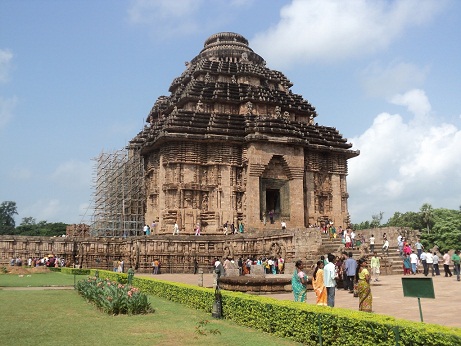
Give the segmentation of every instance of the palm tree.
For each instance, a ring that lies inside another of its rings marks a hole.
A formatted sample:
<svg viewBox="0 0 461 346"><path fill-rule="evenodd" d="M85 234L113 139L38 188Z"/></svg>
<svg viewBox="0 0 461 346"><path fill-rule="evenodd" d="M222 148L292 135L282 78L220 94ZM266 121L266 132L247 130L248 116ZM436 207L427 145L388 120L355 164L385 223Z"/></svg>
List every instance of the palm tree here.
<svg viewBox="0 0 461 346"><path fill-rule="evenodd" d="M427 228L427 233L430 233L430 225L432 222L432 216L433 209L430 203L424 203L420 209L422 219L425 224Z"/></svg>

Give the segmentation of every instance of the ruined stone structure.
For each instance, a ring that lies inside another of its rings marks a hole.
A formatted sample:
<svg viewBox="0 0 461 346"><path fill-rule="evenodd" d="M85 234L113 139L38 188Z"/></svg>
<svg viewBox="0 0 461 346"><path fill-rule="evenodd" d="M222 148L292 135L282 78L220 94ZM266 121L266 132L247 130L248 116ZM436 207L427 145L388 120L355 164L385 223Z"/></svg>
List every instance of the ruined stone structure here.
<svg viewBox="0 0 461 346"><path fill-rule="evenodd" d="M168 235L134 236L125 238L117 237L112 238L108 237L50 237L4 236L0 236L0 265L8 265L10 259L19 257L25 260L36 257L41 258L51 254L64 259L68 265L79 265L85 268L95 268L112 270L114 260L124 259L125 268L133 267L142 272L152 272L151 263L155 260L160 260L162 271L170 273L193 272L195 259L198 263L200 268L207 272L212 272L214 263L216 258L237 258L283 257L288 264L296 259L301 258L314 262L322 242L320 238L320 231L313 229L286 231L269 231L265 234L211 235L198 237L181 235L177 236Z"/></svg>
<svg viewBox="0 0 461 346"><path fill-rule="evenodd" d="M202 234L217 234L226 221L236 224L243 223L246 231L256 231L269 228L269 213L273 211L275 222L286 221L289 228L302 228L328 220L340 225L348 224L347 160L358 155L335 128L317 125L313 120L318 116L314 107L300 96L291 92L292 83L280 72L267 68L264 60L250 48L246 39L238 33L223 32L213 35L207 39L201 52L187 64L185 71L173 81L169 89L170 95L158 97L147 119L148 125L130 142L129 149L144 157L145 188L147 200L145 218L147 224L156 219L159 234L172 232L174 223L178 223L182 234L192 234L195 225L201 225Z"/></svg>

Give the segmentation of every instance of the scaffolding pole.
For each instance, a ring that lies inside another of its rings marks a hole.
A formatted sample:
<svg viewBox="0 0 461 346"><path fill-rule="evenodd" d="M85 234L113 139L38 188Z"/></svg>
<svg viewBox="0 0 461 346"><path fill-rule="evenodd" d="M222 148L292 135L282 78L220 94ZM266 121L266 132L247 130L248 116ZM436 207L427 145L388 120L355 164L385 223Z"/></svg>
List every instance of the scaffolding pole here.
<svg viewBox="0 0 461 346"><path fill-rule="evenodd" d="M143 159L138 152L140 151L123 149L109 153L102 153L93 160L96 161L93 174L93 204L94 208L92 217L91 232L92 236L107 237L124 237L137 236L143 234L144 219L145 211L145 197L144 168Z"/></svg>

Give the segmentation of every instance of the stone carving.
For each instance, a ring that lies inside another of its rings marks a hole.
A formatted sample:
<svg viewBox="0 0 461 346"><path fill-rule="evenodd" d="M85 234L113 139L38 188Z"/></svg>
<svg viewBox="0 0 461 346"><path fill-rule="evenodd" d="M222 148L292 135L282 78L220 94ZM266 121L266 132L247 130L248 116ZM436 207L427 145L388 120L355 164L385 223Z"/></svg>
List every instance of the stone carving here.
<svg viewBox="0 0 461 346"><path fill-rule="evenodd" d="M252 115L253 111L253 105L249 100L246 104L246 115Z"/></svg>
<svg viewBox="0 0 461 346"><path fill-rule="evenodd" d="M201 100L199 99L196 105L196 112L203 112L203 104Z"/></svg>
<svg viewBox="0 0 461 346"><path fill-rule="evenodd" d="M280 106L276 106L275 109L275 118L280 118L281 116L281 108Z"/></svg>

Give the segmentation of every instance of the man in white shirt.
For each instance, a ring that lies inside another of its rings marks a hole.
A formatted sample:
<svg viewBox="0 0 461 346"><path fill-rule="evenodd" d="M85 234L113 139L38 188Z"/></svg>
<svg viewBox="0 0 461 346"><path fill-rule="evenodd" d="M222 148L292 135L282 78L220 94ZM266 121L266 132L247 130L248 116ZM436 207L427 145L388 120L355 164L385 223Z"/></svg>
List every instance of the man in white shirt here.
<svg viewBox="0 0 461 346"><path fill-rule="evenodd" d="M428 251L427 253L426 251L426 262L428 269L426 271L425 276L427 276L429 272L429 269L431 269L431 272L432 276L435 276L433 262L434 264L433 257L432 253Z"/></svg>
<svg viewBox="0 0 461 346"><path fill-rule="evenodd" d="M370 253L374 253L375 247L375 238L373 234L372 234L370 238L369 239L369 243L370 245L369 250L370 248Z"/></svg>
<svg viewBox="0 0 461 346"><path fill-rule="evenodd" d="M334 263L335 259L335 257L333 254L329 253L327 257L328 257L328 263L324 268L324 284L327 290L327 305L331 307L334 307L335 302L335 298L336 280L335 282L336 274L336 268Z"/></svg>
<svg viewBox="0 0 461 346"><path fill-rule="evenodd" d="M416 274L416 270L418 261L418 256L412 250L412 253L410 255L411 269L414 276Z"/></svg>

